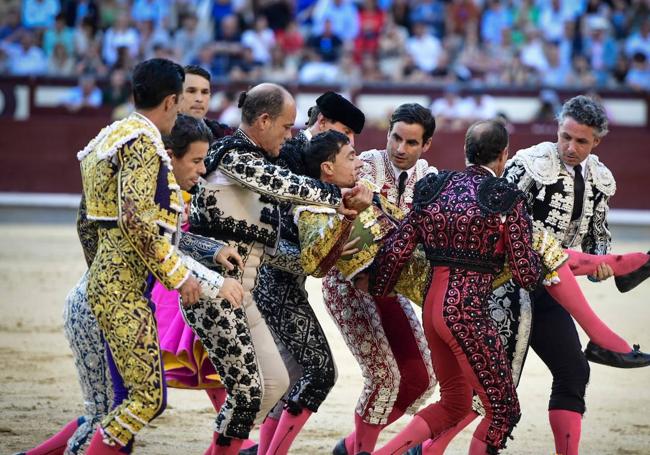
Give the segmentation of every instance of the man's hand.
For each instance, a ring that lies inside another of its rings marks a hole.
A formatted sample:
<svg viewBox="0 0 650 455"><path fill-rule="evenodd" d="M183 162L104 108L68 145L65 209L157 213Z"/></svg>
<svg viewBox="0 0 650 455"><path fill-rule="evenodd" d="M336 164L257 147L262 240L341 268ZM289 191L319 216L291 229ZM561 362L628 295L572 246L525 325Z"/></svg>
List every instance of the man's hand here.
<svg viewBox="0 0 650 455"><path fill-rule="evenodd" d="M343 215L349 219L355 219L358 214L358 211L348 208L347 205L346 200L356 195L359 191L359 186L355 186L354 188L341 188L342 200L340 205L337 209L337 212Z"/></svg>
<svg viewBox="0 0 650 455"><path fill-rule="evenodd" d="M237 280L230 278L225 278L222 286L218 295L218 296L227 300L234 308L238 308L242 305L244 297L244 290L241 284Z"/></svg>
<svg viewBox="0 0 650 455"><path fill-rule="evenodd" d="M369 287L369 273L365 272L361 272L354 277L353 283L356 288L364 292L368 293Z"/></svg>
<svg viewBox="0 0 650 455"><path fill-rule="evenodd" d="M228 271L234 270L235 266L239 267L240 271L244 269L243 261L241 257L238 253L235 247L227 245L221 248L218 253L214 258L214 263L222 266Z"/></svg>
<svg viewBox="0 0 650 455"><path fill-rule="evenodd" d="M182 305L186 307L195 304L199 300L201 292L199 281L193 276L189 276L188 278L181 286L178 290L181 298Z"/></svg>
<svg viewBox="0 0 650 455"><path fill-rule="evenodd" d="M344 244L343 249L341 253L341 256L353 255L359 251L360 250L354 246L357 244L360 239L360 237L356 237L353 239L348 239L348 242Z"/></svg>
<svg viewBox="0 0 650 455"><path fill-rule="evenodd" d="M343 197L346 208L354 210L358 213L360 213L364 210L369 207L372 202L373 194L372 190L364 185L357 184L353 190L357 190L355 192L347 194Z"/></svg>
<svg viewBox="0 0 650 455"><path fill-rule="evenodd" d="M613 276L614 276L614 272L612 268L607 264L603 262L599 264L594 275L591 275L592 280L599 281L603 281Z"/></svg>

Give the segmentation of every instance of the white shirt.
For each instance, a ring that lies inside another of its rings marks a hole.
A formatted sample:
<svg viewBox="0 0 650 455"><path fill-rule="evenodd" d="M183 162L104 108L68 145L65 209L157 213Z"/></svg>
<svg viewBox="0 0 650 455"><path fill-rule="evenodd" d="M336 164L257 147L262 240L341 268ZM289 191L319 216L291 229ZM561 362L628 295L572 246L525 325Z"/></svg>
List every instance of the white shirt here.
<svg viewBox="0 0 650 455"><path fill-rule="evenodd" d="M574 166L571 166L565 163L563 163L568 173L573 177L575 177L575 171ZM580 163L581 167L581 173L584 179L586 176L586 159Z"/></svg>
<svg viewBox="0 0 650 455"><path fill-rule="evenodd" d="M407 174L407 180L410 179L410 178L415 170L415 165L410 168L406 170L401 169L397 168L391 161L391 165L395 176L395 180L397 184L399 181L399 177L402 172L406 172Z"/></svg>

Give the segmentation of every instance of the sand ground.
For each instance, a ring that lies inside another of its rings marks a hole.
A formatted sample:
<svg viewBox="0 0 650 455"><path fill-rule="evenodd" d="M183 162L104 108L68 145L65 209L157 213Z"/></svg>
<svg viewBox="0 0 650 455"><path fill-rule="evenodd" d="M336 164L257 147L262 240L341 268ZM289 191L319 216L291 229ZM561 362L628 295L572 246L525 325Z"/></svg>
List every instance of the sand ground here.
<svg viewBox="0 0 650 455"><path fill-rule="evenodd" d="M64 298L85 268L73 224L0 224L0 444L0 455L31 447L51 434L70 419L80 414L82 403L72 358L63 334L61 313ZM646 388L650 382L650 369L623 370L593 365L587 396L588 408L583 427L582 454L640 455L650 453L650 394ZM336 441L351 430L355 403L362 386L359 369L323 308L318 280L310 280L308 285L313 304L319 314L335 353L340 372L338 382L319 412L312 417L294 445L291 453L328 454ZM202 454L210 438L213 412L207 397L201 392L171 389L168 410L142 433L138 441L136 453L151 454ZM523 416L505 453L527 455L554 454L553 441L545 413L552 377L535 354L530 354L519 390ZM645 284L625 295L618 294L612 281L595 285L581 278L587 296L601 317L629 341L639 343L650 351L650 284ZM650 234L632 238L624 231L617 231L614 238L617 252L647 250ZM465 430L446 453L466 454L471 432ZM404 418L383 433L380 442L386 440L408 420Z"/></svg>

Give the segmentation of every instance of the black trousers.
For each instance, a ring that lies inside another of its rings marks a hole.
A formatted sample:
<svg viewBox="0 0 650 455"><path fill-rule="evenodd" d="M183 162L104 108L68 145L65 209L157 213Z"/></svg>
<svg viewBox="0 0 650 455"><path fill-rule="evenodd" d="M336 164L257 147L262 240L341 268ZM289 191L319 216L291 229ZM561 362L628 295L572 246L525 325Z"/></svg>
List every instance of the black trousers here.
<svg viewBox="0 0 650 455"><path fill-rule="evenodd" d="M549 411L554 409L574 411L584 415L585 409L585 393L590 373L590 368L583 352L573 319L567 311L562 307L541 287L532 294L533 307L533 318L530 345L550 370L553 376L552 389L549 404Z"/></svg>

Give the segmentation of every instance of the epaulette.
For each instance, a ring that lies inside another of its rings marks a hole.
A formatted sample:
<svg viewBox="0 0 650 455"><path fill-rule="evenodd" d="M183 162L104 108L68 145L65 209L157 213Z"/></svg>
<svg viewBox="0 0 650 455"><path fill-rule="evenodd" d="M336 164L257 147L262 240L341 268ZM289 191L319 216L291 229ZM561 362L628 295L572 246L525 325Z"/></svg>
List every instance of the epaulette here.
<svg viewBox="0 0 650 455"><path fill-rule="evenodd" d="M442 171L438 173L430 173L428 174L416 183L414 192L413 207L414 210L422 210L434 200L442 190L449 179L458 173L454 171Z"/></svg>
<svg viewBox="0 0 650 455"><path fill-rule="evenodd" d="M479 184L477 193L478 205L484 211L492 214L496 213L503 214L510 213L518 201L524 199L524 194L513 184L504 179L489 176Z"/></svg>

